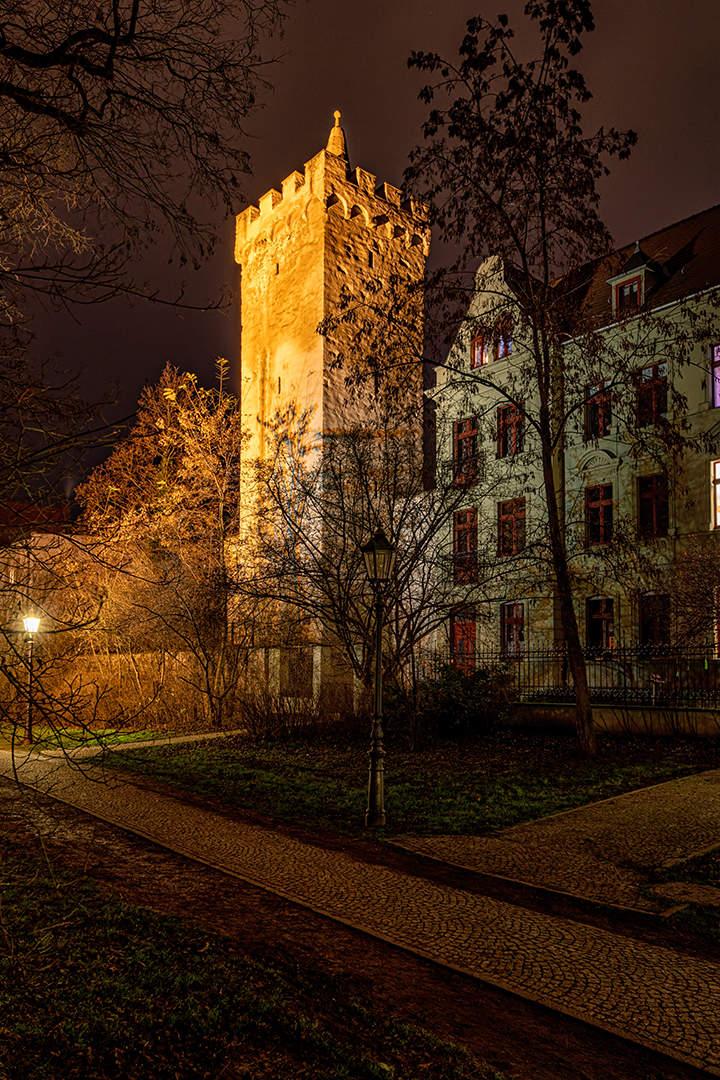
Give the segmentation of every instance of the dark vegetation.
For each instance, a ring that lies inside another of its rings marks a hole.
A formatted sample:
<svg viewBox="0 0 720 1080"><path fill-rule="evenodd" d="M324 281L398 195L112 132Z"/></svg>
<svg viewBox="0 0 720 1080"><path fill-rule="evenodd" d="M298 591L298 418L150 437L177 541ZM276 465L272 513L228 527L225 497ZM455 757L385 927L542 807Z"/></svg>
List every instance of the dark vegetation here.
<svg viewBox="0 0 720 1080"><path fill-rule="evenodd" d="M61 871L6 837L0 838L2 915L0 923L0 1079L5 1080L84 1078L95 1080L169 1080L197 1078L284 1077L370 1080L424 1076L447 1080L503 1080L471 1053L412 1025L403 1023L357 999L342 983L311 970L254 955L218 935L106 896L96 883L75 871Z"/></svg>
<svg viewBox="0 0 720 1080"><path fill-rule="evenodd" d="M497 730L508 718L513 698L513 673L508 665L477 668L473 672L465 673L448 664L441 664L434 678L419 681L413 701L405 694L391 686L386 696L384 708L386 728L393 729L415 749L429 741L476 738Z"/></svg>
<svg viewBox="0 0 720 1080"><path fill-rule="evenodd" d="M600 752L595 762L581 761L573 735L524 732L504 728L476 741L439 742L417 755L396 743L391 730L386 741L386 778L387 836L405 833L478 833L518 824L675 777L717 767L720 754L719 740L609 736L598 736ZM350 835L362 833L367 777L367 737L321 742L296 730L283 739L250 742L240 735L206 742L110 752L103 758L108 767L127 769L199 794L216 798L229 806L256 811L277 818Z"/></svg>

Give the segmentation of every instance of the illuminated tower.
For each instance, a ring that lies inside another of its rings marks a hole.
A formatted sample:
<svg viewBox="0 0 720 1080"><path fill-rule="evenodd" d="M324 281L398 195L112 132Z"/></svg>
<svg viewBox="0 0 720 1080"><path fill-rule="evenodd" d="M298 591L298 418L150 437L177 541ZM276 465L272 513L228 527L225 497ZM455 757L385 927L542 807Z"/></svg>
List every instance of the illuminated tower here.
<svg viewBox="0 0 720 1080"><path fill-rule="evenodd" d="M357 292L371 279L389 287L391 275L412 282L422 278L430 237L426 206L414 200L402 201L400 190L384 182L376 187L376 177L360 168L350 171L340 113L335 111L335 121L326 146L305 165L304 173L295 171L282 182L282 191L271 190L260 198L258 207L250 206L237 216L235 257L241 268L241 406L245 425L251 436L249 456L264 456L264 424L290 405L314 408L313 429L324 432L338 430L362 418L362 404L347 405L343 371L331 370L329 343L316 332L319 322L335 312L343 290ZM419 364L417 374L418 400L422 389Z"/></svg>

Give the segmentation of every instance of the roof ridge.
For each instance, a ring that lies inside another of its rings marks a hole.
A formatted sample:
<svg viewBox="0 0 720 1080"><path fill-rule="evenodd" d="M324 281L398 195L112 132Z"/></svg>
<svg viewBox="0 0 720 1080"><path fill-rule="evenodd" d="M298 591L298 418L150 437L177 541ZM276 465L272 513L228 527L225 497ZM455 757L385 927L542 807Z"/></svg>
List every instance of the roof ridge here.
<svg viewBox="0 0 720 1080"><path fill-rule="evenodd" d="M663 232L667 231L713 211L720 210L720 202L700 211L668 224L650 233L643 236L639 241L633 240L621 245L614 249L615 252L619 252L637 242L642 243Z"/></svg>

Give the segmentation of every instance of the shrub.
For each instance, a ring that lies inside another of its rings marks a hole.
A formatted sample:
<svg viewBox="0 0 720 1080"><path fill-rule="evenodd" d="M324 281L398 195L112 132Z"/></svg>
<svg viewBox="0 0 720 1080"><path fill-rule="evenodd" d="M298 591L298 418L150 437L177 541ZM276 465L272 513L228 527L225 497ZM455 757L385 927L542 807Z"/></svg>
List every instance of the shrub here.
<svg viewBox="0 0 720 1080"><path fill-rule="evenodd" d="M291 697L271 692L265 688L257 687L238 694L236 700L237 723L253 741L313 743L317 741L330 744L337 741L343 744L369 736L369 724L364 715L356 716L344 688L324 688L319 699Z"/></svg>
<svg viewBox="0 0 720 1080"><path fill-rule="evenodd" d="M514 681L510 667L503 664L479 669L467 674L448 664L442 664L435 677L418 684L414 705L407 697L391 690L387 693L387 709L388 721L408 732L414 749L426 738L461 740L485 736L495 730L506 717L513 698Z"/></svg>

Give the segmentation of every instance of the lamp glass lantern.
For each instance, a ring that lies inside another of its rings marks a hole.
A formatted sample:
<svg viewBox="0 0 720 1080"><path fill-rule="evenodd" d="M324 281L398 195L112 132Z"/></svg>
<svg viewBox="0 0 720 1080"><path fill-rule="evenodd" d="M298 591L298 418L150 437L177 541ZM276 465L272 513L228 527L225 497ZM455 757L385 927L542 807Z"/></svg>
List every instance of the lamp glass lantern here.
<svg viewBox="0 0 720 1080"><path fill-rule="evenodd" d="M38 631L40 620L38 617L27 616L23 620L24 628L27 633L32 634Z"/></svg>
<svg viewBox="0 0 720 1080"><path fill-rule="evenodd" d="M369 581L374 584L381 584L387 582L392 575L396 556L396 551L387 538L380 527L368 543L360 548L364 558L366 570Z"/></svg>

